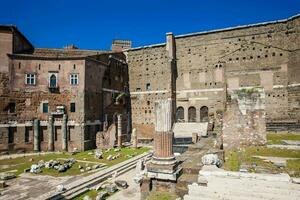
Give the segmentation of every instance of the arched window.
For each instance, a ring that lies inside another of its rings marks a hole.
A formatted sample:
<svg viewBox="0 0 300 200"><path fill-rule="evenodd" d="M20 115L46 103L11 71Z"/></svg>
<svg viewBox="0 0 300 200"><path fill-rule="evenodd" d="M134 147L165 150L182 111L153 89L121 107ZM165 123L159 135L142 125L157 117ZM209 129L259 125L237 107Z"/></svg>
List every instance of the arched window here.
<svg viewBox="0 0 300 200"><path fill-rule="evenodd" d="M57 86L57 79L55 74L52 74L50 77L50 88L56 88Z"/></svg>
<svg viewBox="0 0 300 200"><path fill-rule="evenodd" d="M188 112L188 121L191 122L196 122L196 108L194 107L189 107Z"/></svg>
<svg viewBox="0 0 300 200"><path fill-rule="evenodd" d="M184 108L182 107L178 107L176 113L176 121L179 122L184 122Z"/></svg>
<svg viewBox="0 0 300 200"><path fill-rule="evenodd" d="M208 107L206 106L202 106L200 109L200 121L203 122L208 122Z"/></svg>

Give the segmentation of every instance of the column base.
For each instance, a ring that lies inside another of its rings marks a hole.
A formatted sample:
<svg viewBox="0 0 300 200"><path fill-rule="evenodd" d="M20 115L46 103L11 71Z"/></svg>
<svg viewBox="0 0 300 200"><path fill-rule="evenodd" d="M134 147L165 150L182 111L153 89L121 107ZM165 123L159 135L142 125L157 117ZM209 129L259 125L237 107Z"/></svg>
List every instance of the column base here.
<svg viewBox="0 0 300 200"><path fill-rule="evenodd" d="M150 161L147 165L147 174L148 178L151 178L163 180L167 180L176 181L182 169L181 168L178 164L178 163L175 159L175 157L165 158L156 158L154 157L152 161Z"/></svg>

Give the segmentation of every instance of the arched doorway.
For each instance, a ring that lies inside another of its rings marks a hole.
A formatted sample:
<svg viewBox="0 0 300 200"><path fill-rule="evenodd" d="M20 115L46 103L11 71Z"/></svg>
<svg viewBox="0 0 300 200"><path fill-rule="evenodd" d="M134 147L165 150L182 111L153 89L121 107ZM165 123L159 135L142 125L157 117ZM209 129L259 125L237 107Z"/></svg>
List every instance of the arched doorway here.
<svg viewBox="0 0 300 200"><path fill-rule="evenodd" d="M182 107L178 107L176 113L176 121L179 122L184 122L184 108Z"/></svg>
<svg viewBox="0 0 300 200"><path fill-rule="evenodd" d="M206 106L202 106L200 109L200 121L203 122L208 122L208 107Z"/></svg>
<svg viewBox="0 0 300 200"><path fill-rule="evenodd" d="M188 121L191 122L196 122L196 108L192 106L193 107L189 107L188 112Z"/></svg>

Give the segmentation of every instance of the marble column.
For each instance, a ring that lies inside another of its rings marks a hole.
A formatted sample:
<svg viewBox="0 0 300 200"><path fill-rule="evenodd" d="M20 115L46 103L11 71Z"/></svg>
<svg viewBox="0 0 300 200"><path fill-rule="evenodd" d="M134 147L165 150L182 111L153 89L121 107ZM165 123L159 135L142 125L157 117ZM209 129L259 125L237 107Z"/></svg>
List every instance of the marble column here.
<svg viewBox="0 0 300 200"><path fill-rule="evenodd" d="M48 151L54 151L54 120L52 115L49 116L48 125L48 136L49 134L48 140L49 138L48 143Z"/></svg>
<svg viewBox="0 0 300 200"><path fill-rule="evenodd" d="M34 119L34 125L33 123L34 129L34 151L40 151L40 123L38 119Z"/></svg>
<svg viewBox="0 0 300 200"><path fill-rule="evenodd" d="M137 135L135 127L132 131L132 146L135 148L137 148L137 142L138 144L137 139Z"/></svg>
<svg viewBox="0 0 300 200"><path fill-rule="evenodd" d="M67 140L67 115L65 114L63 114L62 127L62 149L63 151L67 151L67 145L68 147Z"/></svg>
<svg viewBox="0 0 300 200"><path fill-rule="evenodd" d="M120 114L118 115L117 116L117 131L118 139L117 137L118 143L118 147L122 147L122 115Z"/></svg>
<svg viewBox="0 0 300 200"><path fill-rule="evenodd" d="M173 143L172 121L172 101L170 100L161 100L155 104L156 121L155 125L154 144L154 156L158 158L174 158L173 153L173 147L172 149Z"/></svg>
<svg viewBox="0 0 300 200"><path fill-rule="evenodd" d="M152 160L147 165L147 177L152 178L163 180L169 180L176 181L181 169L182 168L178 168L178 164L173 153L173 138L172 125L173 121L172 118L173 114L172 103L172 100L161 100L155 103L156 118L154 140L154 154Z"/></svg>

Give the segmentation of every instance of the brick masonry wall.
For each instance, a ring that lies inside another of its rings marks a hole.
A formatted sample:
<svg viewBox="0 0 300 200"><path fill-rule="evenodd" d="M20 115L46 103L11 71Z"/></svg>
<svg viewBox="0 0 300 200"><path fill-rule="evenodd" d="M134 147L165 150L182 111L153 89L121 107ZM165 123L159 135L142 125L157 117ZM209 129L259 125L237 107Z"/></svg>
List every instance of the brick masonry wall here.
<svg viewBox="0 0 300 200"><path fill-rule="evenodd" d="M188 121L188 110L191 106L196 108L196 120L200 121L200 109L203 105L208 107L210 121L214 121L217 113L224 112L227 100L226 93L235 89L263 87L266 95L266 121L298 121L300 112L299 89L300 77L299 68L300 48L300 18L297 17L289 20L275 23L269 23L247 27L201 34L194 34L175 36L176 45L177 71L178 76L176 80L177 100L176 105L184 108L185 120ZM160 62L164 55L165 44L134 49L127 52L129 71L130 88L132 105L133 119L134 126L139 127L145 124L152 124L154 113L149 114L149 110L157 97L164 98L159 92L136 94L136 89L141 87L141 91L145 91L145 86L147 82L161 85L150 90L163 90L165 86L163 79L167 79L167 75L156 72L166 70L165 62ZM151 136L151 131L146 134Z"/></svg>
<svg viewBox="0 0 300 200"><path fill-rule="evenodd" d="M266 144L266 134L265 107L265 98L264 89L258 90L237 90L229 94L231 100L227 104L226 110L223 117L223 129L222 127L223 145L224 149L238 148L242 146L255 145L262 145Z"/></svg>

